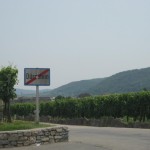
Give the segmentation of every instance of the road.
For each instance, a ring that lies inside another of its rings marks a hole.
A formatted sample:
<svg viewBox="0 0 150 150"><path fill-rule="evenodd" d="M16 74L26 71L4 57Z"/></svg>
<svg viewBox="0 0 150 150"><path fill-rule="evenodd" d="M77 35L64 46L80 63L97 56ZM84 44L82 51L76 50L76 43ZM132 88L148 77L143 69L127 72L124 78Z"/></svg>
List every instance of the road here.
<svg viewBox="0 0 150 150"><path fill-rule="evenodd" d="M150 150L150 130L148 129L136 129L122 128L98 127L77 126L76 126L68 126L70 131L69 134L69 142L63 143L52 144L36 146L36 145L26 147L12 148L10 149L15 150ZM7 150L11 150L9 149L4 149Z"/></svg>

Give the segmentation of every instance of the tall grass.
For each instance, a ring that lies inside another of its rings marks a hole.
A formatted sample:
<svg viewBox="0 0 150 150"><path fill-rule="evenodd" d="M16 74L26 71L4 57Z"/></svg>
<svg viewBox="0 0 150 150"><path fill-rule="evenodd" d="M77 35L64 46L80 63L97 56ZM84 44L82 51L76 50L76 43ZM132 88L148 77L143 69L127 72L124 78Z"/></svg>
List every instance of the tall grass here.
<svg viewBox="0 0 150 150"><path fill-rule="evenodd" d="M6 122L0 123L0 131L7 131L20 130L31 129L36 128L49 127L52 125L48 124L37 124L33 122L25 121L14 121L11 123L4 123Z"/></svg>

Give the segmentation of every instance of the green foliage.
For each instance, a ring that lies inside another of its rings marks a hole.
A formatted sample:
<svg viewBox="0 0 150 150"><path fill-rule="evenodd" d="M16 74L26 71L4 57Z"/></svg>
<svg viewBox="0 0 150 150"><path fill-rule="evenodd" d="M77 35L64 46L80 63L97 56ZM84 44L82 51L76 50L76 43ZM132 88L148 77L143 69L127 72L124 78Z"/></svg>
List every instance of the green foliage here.
<svg viewBox="0 0 150 150"><path fill-rule="evenodd" d="M82 98L92 96L88 93L82 93L78 95L78 98Z"/></svg>
<svg viewBox="0 0 150 150"><path fill-rule="evenodd" d="M0 131L5 131L20 130L30 129L37 128L48 127L51 125L45 124L37 124L33 122L25 121L12 121L14 122L7 124L9 123L0 123Z"/></svg>
<svg viewBox="0 0 150 150"><path fill-rule="evenodd" d="M150 92L148 91L142 91L142 92L123 94L116 94L100 96L93 97L89 97L78 99L72 98L62 99L50 102L40 104L40 115L55 117L68 118L79 118L83 117L90 118L96 118L107 117L122 118L126 116L128 122L129 118L133 118L134 121L143 121L143 122L150 119ZM32 113L35 108L36 107L32 104L15 104L12 106L12 110L13 114L22 115L27 115L30 113ZM29 105L33 105L31 106L29 108Z"/></svg>
<svg viewBox="0 0 150 150"><path fill-rule="evenodd" d="M18 73L18 69L16 67L10 66L6 66L8 67L2 67L0 70L0 99L2 99L4 103L4 117L6 117L6 121L11 122L10 109L10 99L14 99L16 97L15 88L14 90L14 85L18 82L17 77Z"/></svg>
<svg viewBox="0 0 150 150"><path fill-rule="evenodd" d="M58 95L58 96L54 98L57 100L64 99L64 96Z"/></svg>
<svg viewBox="0 0 150 150"><path fill-rule="evenodd" d="M33 114L35 109L36 109L35 106L35 104L29 103L24 103L26 104L22 103L16 103L16 104L11 106L11 110L12 114L17 114L21 116L26 116L30 114Z"/></svg>
<svg viewBox="0 0 150 150"><path fill-rule="evenodd" d="M15 88L14 90L14 85L18 82L17 77L18 73L18 69L15 67L10 66L6 67L2 67L0 70L0 97L4 102L10 99L12 99L16 97Z"/></svg>

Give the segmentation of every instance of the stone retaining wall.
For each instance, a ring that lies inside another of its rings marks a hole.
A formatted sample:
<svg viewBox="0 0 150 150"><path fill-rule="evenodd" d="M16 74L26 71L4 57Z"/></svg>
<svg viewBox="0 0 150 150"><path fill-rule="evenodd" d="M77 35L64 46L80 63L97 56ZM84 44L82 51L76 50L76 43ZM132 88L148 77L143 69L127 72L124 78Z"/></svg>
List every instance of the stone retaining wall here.
<svg viewBox="0 0 150 150"><path fill-rule="evenodd" d="M6 131L0 132L0 148L13 147L27 146L35 144L45 144L52 143L63 142L67 142L68 140L68 134L69 132L67 127L50 127L46 128L36 129L26 130L10 131Z"/></svg>

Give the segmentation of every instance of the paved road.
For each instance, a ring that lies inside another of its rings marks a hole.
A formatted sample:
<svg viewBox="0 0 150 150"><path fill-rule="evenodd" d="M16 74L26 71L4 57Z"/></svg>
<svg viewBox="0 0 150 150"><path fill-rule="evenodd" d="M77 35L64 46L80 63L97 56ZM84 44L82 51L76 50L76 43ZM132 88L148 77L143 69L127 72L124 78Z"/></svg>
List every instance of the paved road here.
<svg viewBox="0 0 150 150"><path fill-rule="evenodd" d="M100 128L96 127L76 126L68 126L70 131L70 133L69 142L65 143L52 144L39 146L33 145L34 146L16 148L12 148L12 150L150 150L150 130L148 129L137 129L117 128ZM11 149L7 149L5 150L9 150Z"/></svg>

